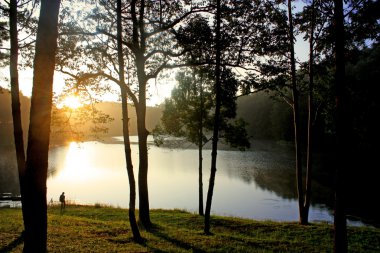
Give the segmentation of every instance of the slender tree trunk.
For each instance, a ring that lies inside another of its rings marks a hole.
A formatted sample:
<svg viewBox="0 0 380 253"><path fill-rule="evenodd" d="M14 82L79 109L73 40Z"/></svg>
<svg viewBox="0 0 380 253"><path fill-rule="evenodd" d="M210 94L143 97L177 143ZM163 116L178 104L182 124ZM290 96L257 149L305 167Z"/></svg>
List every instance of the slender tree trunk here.
<svg viewBox="0 0 380 253"><path fill-rule="evenodd" d="M308 128L307 157L306 180L305 201L303 211L303 215L304 223L306 224L308 223L309 211L311 200L311 191L312 177L313 145L313 122L314 112L313 99L314 77L314 72L313 68L314 62L314 38L315 16L315 4L313 0L311 8L311 26L310 30L309 51L310 52L309 59L309 84L308 107Z"/></svg>
<svg viewBox="0 0 380 253"><path fill-rule="evenodd" d="M121 92L122 104L123 131L124 147L126 163L127 170L130 188L129 215L129 220L131 227L133 235L134 240L141 243L142 239L137 224L135 215L136 195L136 186L131 155L131 151L129 135L129 117L128 112L127 93L124 81L125 77L124 67L125 67L123 55L122 38L122 20L121 13L122 9L121 4L121 0L117 0L117 38L118 52L119 74L120 88Z"/></svg>
<svg viewBox="0 0 380 253"><path fill-rule="evenodd" d="M202 142L199 142L198 145L198 153L199 167L198 169L199 173L198 177L199 179L199 215L203 216L204 215L203 198L203 167L203 158L202 151L203 149Z"/></svg>
<svg viewBox="0 0 380 253"><path fill-rule="evenodd" d="M24 201L25 209L25 229L24 252L37 252L39 253L47 251L47 215L46 186L48 163L48 157L51 116L52 102L52 92L58 32L58 17L60 4L60 0L42 0L36 40L36 48L34 62L33 90L31 99L30 120L25 177Z"/></svg>
<svg viewBox="0 0 380 253"><path fill-rule="evenodd" d="M127 93L123 87L121 87L122 104L123 124L124 148L128 175L130 187L130 191L129 214L129 220L131 227L133 235L134 240L141 243L142 239L137 224L135 215L136 195L136 186L132 162L131 153L128 124L129 120L128 116L127 99Z"/></svg>
<svg viewBox="0 0 380 253"><path fill-rule="evenodd" d="M10 0L10 15L9 19L10 23L10 41L11 45L10 64L11 89L12 111L14 138L16 153L16 157L18 170L21 199L23 214L25 213L24 208L24 189L25 167L25 152L23 134L21 114L21 108L19 94L20 94L19 87L18 62L18 42L17 19L17 0Z"/></svg>
<svg viewBox="0 0 380 253"><path fill-rule="evenodd" d="M144 227L147 229L151 228L152 224L150 219L149 206L148 184L147 180L148 176L148 160L147 137L149 133L146 128L145 117L146 119L146 91L147 77L145 71L145 59L144 55L146 48L146 42L144 26L145 0L141 0L140 5L139 18L137 18L136 6L138 1L132 0L131 5L131 13L133 25L132 41L135 58L139 88L139 103L136 107L137 125L139 144L139 172L138 176L139 192L139 218Z"/></svg>
<svg viewBox="0 0 380 253"><path fill-rule="evenodd" d="M221 63L221 55L220 36L221 14L221 5L220 0L217 0L216 21L216 58L215 75L216 81L215 79L216 102L215 113L213 134L212 145L212 150L211 169L209 182L209 186L207 196L205 215L205 223L204 232L209 235L210 232L210 216L212 200L215 181L216 170L217 150L218 139L219 131L220 118L221 96L221 83L220 79Z"/></svg>
<svg viewBox="0 0 380 253"><path fill-rule="evenodd" d="M140 99L139 109L137 113L138 130L139 144L139 173L138 177L139 187L139 217L141 222L146 229L150 229L152 225L150 220L149 205L148 182L147 180L148 176L148 158L147 141L148 131L146 130L145 123L146 108L144 102L142 106Z"/></svg>
<svg viewBox="0 0 380 253"><path fill-rule="evenodd" d="M303 203L303 195L304 197L303 189L302 166L302 159L300 145L300 136L299 127L300 123L299 114L299 97L297 88L296 75L295 59L294 46L293 21L292 12L292 7L291 0L288 0L288 7L289 29L290 50L291 58L291 77L292 83L293 105L293 120L295 140L296 167L296 171L297 191L298 195L299 217L299 222L302 224L307 224L307 219L306 222L304 218Z"/></svg>
<svg viewBox="0 0 380 253"><path fill-rule="evenodd" d="M335 164L336 168L335 195L334 222L334 252L344 253L348 251L347 244L347 230L344 197L344 179L343 171L349 168L349 163L348 158L350 154L349 151L349 133L347 132L350 127L347 120L347 98L345 92L345 72L344 49L344 27L343 4L343 0L334 0L335 5L334 10L335 36L335 56L336 70L335 74L336 102L336 124L337 146L337 152L336 157L337 161Z"/></svg>
<svg viewBox="0 0 380 253"><path fill-rule="evenodd" d="M136 58L136 63L138 75L139 83L139 103L136 108L137 120L137 125L139 145L139 172L138 176L139 190L139 218L144 227L148 230L152 226L150 218L149 207L148 180L148 159L147 138L149 133L146 128L145 117L146 119L146 78L144 70L145 66L143 60L143 55L139 56L139 53Z"/></svg>
<svg viewBox="0 0 380 253"><path fill-rule="evenodd" d="M200 96L201 101L200 105L199 128L198 144L199 172L199 176L198 174L199 180L199 215L203 216L204 214L203 199L203 153L202 155L203 147L203 105L204 107L203 100L203 92L202 81L201 79Z"/></svg>

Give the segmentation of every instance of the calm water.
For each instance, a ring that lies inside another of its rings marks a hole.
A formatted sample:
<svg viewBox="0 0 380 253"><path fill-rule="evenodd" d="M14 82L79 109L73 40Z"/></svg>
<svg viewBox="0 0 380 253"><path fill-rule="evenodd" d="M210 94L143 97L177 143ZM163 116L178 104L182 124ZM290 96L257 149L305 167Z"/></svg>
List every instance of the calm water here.
<svg viewBox="0 0 380 253"><path fill-rule="evenodd" d="M289 152L276 153L265 150L261 151L218 151L217 172L212 208L212 214L251 218L261 220L275 220L298 221L298 210L293 189L286 189L290 182L294 182L293 178L284 180L290 168L294 168L293 159L293 153ZM128 207L129 188L122 143L105 144L98 142L87 142L79 144L72 142L69 146L54 148L50 153L50 176L47 183L48 187L48 200L57 201L60 194L64 191L67 199L73 200L77 203L99 203L122 207ZM150 207L171 209L176 208L197 212L198 208L198 151L194 149L173 149L161 148L150 144L149 149L149 167L148 178L150 202ZM322 204L314 204L310 210L310 220L315 221L323 221L332 222L333 218L330 210ZM204 150L204 201L207 195L211 150ZM132 144L132 153L136 178L138 165L138 145Z"/></svg>

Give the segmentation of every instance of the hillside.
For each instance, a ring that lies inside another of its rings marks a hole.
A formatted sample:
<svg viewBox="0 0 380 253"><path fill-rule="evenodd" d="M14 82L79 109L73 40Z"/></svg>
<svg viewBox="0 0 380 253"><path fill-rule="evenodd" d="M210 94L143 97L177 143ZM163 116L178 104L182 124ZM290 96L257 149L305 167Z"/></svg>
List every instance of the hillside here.
<svg viewBox="0 0 380 253"><path fill-rule="evenodd" d="M11 98L9 90L0 87L0 146L13 146L13 130L12 121L13 123L11 108ZM122 136L121 104L116 102L103 102L95 105L96 108L114 119L111 123L104 126L108 128L108 132L102 136ZM20 97L21 104L22 120L24 132L24 139L26 140L28 126L29 122L30 98L22 95ZM158 123L160 119L162 111L157 107L147 107L146 124L148 131L151 131ZM52 131L51 142L55 144L64 143L69 136L69 134L63 134L56 130L62 127L61 123L56 123L53 119L52 126ZM130 135L137 135L137 124L135 108L129 104L130 126ZM84 130L84 135L90 135L91 124L87 124L82 130ZM63 123L67 123L67 117L61 113L59 117L66 118ZM60 113L57 109L56 112Z"/></svg>
<svg viewBox="0 0 380 253"><path fill-rule="evenodd" d="M291 140L292 136L291 110L289 106L274 100L266 93L259 93L241 97L237 101L237 118L242 118L248 123L247 130L248 134L255 139L274 139ZM11 100L9 91L5 89L1 88L0 93L0 145L11 145L13 142L13 138L11 106ZM111 123L103 125L108 128L108 132L100 136L106 137L122 135L122 129L121 104L118 102L102 102L95 105L97 109L114 119ZM163 106L147 107L146 116L146 126L148 131L151 131L160 121ZM30 98L20 95L21 104L22 118L25 138L26 137L29 118L30 102ZM129 105L128 108L130 120L129 123L131 135L137 135L137 122L135 109L133 105ZM59 144L65 141L69 136L59 136L55 130L56 126L53 121L52 128L52 142ZM90 133L91 124L87 124L81 129L88 137Z"/></svg>
<svg viewBox="0 0 380 253"><path fill-rule="evenodd" d="M111 123L107 125L108 129L106 136L122 136L122 112L121 103L113 102L102 102L97 104L96 103L96 108L106 114L107 114L114 119ZM146 126L148 131L151 131L159 122L162 112L162 110L158 107L147 107L146 116ZM129 130L131 135L137 135L137 121L135 107L131 105L128 106L129 118L130 118L129 123L130 128Z"/></svg>
<svg viewBox="0 0 380 253"><path fill-rule="evenodd" d="M13 145L13 127L12 123L13 121L12 117L11 104L11 96L9 90L0 87L0 142L0 146L4 146ZM30 102L29 98L21 94L20 99L21 109L22 121L24 132L24 139L28 135L26 130L28 125L29 120Z"/></svg>

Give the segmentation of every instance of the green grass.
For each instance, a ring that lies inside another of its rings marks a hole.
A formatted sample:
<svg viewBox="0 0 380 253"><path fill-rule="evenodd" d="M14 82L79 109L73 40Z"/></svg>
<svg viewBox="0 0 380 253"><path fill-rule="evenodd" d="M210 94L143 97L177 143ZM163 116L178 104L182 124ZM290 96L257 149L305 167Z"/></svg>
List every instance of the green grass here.
<svg viewBox="0 0 380 253"><path fill-rule="evenodd" d="M132 239L126 209L98 205L96 206L67 206L66 211L61 216L59 207L49 207L48 214L48 252L55 252L191 252L332 252L333 246L333 230L331 225L320 223L302 226L294 222L255 221L253 220L212 216L211 229L213 235L204 235L203 230L203 217L180 210L151 210L151 219L154 224L152 231L140 230L145 240L144 244L137 244ZM22 224L22 215L20 209L2 208L0 212L0 252L22 252L22 242L20 235L23 229ZM380 229L364 227L349 227L348 231L349 247L349 252L380 252Z"/></svg>

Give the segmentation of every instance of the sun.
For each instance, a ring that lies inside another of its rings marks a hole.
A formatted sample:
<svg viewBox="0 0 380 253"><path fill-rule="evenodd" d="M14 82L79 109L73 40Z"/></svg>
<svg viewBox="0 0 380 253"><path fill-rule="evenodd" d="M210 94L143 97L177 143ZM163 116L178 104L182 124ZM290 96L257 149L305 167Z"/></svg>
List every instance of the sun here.
<svg viewBox="0 0 380 253"><path fill-rule="evenodd" d="M74 95L70 95L70 96L65 97L62 102L62 106L65 107L67 107L71 109L77 109L84 105L81 102L79 97Z"/></svg>

